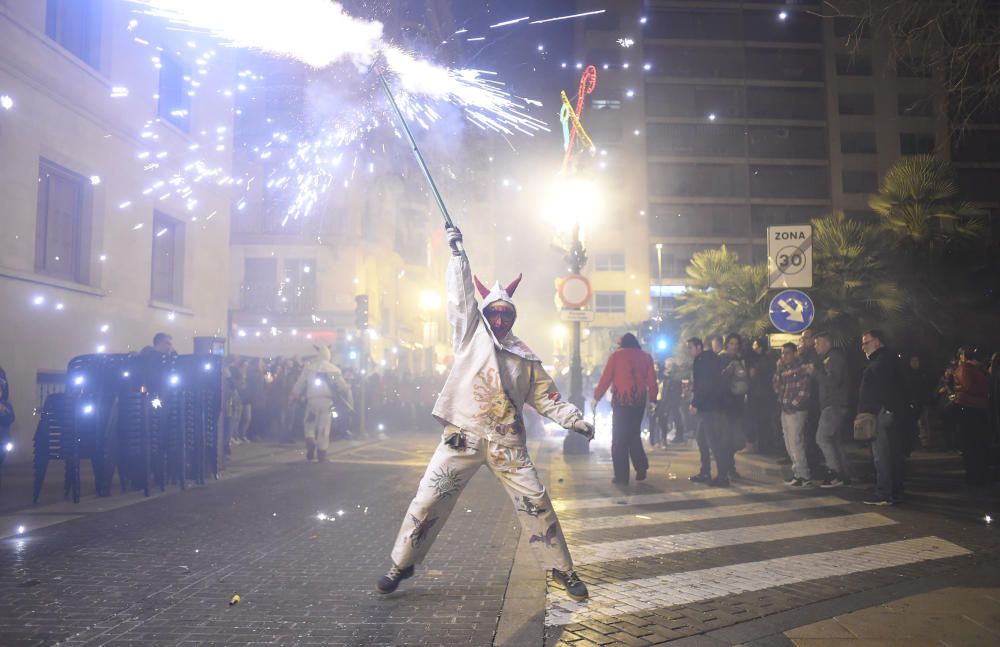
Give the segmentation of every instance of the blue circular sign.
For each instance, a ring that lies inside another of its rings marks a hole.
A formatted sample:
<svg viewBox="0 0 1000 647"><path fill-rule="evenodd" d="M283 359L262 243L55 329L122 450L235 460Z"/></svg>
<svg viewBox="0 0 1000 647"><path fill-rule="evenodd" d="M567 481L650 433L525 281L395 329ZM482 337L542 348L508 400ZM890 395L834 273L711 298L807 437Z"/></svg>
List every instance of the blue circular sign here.
<svg viewBox="0 0 1000 647"><path fill-rule="evenodd" d="M771 301L769 309L769 316L772 323L779 331L786 333L798 333L808 328L814 320L815 312L814 304L807 294L801 290L789 289L777 294Z"/></svg>

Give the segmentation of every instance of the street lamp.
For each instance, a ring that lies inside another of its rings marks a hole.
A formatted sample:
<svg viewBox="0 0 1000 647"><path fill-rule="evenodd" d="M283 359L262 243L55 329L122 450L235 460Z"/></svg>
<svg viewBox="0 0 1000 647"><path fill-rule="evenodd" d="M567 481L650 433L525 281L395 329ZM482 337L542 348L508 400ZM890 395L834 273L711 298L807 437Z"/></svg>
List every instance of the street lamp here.
<svg viewBox="0 0 1000 647"><path fill-rule="evenodd" d="M658 272L657 293L657 312L658 316L662 315L662 255L663 243L656 243Z"/></svg>
<svg viewBox="0 0 1000 647"><path fill-rule="evenodd" d="M601 210L601 192L594 183L578 178L560 180L552 188L544 207L546 215L555 222L558 229L570 229L570 236L566 251L565 259L571 274L580 274L587 263L587 252L581 237L581 226L590 222ZM584 410L584 399L582 391L581 321L572 321L572 351L570 369L570 388L569 401L580 410ZM564 453L589 453L589 445L583 438L569 434L564 444Z"/></svg>

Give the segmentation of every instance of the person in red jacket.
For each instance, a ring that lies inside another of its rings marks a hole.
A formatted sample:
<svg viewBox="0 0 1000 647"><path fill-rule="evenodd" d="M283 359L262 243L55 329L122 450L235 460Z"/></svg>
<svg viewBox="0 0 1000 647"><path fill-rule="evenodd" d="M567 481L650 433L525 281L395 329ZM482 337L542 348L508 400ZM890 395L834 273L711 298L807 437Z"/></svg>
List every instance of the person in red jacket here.
<svg viewBox="0 0 1000 647"><path fill-rule="evenodd" d="M648 467L648 459L643 448L641 436L641 424L647 402L656 403L658 389L653 359L649 354L641 350L639 342L633 334L627 332L619 342L619 348L610 356L594 394L595 408L610 386L612 394L612 457L614 472L613 483L624 486L629 483L630 472L629 459L636 470L636 481L645 480Z"/></svg>
<svg viewBox="0 0 1000 647"><path fill-rule="evenodd" d="M954 402L958 411L958 418L963 450L963 458L967 482L972 485L984 485L990 481L990 451L991 439L989 429L988 413L990 379L983 362L984 358L978 349L968 348L961 352L958 365L954 373Z"/></svg>

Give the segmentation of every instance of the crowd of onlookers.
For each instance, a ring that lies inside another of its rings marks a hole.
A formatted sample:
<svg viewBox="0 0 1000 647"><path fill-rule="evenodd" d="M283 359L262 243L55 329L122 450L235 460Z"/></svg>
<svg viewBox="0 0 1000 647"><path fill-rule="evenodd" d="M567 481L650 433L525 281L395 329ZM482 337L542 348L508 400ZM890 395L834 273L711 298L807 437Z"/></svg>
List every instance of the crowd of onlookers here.
<svg viewBox="0 0 1000 647"><path fill-rule="evenodd" d="M290 357L264 358L228 355L223 362L223 391L224 447L227 452L230 445L256 441L295 443L303 439L306 407L305 397L293 390L308 365L308 358ZM366 371L365 376L352 366L342 366L341 372L353 396L343 402L330 430L333 437L365 437L369 435L383 435L412 424L418 412L430 412L442 380L437 375L415 376L409 371L387 369ZM361 429L361 417L358 410L361 400L362 379L364 380L365 428Z"/></svg>
<svg viewBox="0 0 1000 647"><path fill-rule="evenodd" d="M844 443L852 438L870 442L877 484L869 503L888 506L902 499L904 460L915 449L961 452L968 484L975 486L993 482L1000 433L1000 352L991 356L976 347L961 347L939 380L930 372L919 353L899 354L880 330L867 331L859 341L861 354L841 347L830 334L807 330L795 341L771 350L765 337L746 344L739 334L687 339L687 360L668 357L651 370L649 356L629 349L629 334L606 365L598 396L610 385L613 393L612 454L619 456L614 481L627 483L629 454L638 480L644 478L648 463L634 445L645 406L649 424L649 444L660 449L695 438L701 452L701 469L690 480L723 487L739 477L734 458L737 453L770 454L789 467L789 487L839 487L852 479L844 454ZM632 360L621 362L629 351Z"/></svg>

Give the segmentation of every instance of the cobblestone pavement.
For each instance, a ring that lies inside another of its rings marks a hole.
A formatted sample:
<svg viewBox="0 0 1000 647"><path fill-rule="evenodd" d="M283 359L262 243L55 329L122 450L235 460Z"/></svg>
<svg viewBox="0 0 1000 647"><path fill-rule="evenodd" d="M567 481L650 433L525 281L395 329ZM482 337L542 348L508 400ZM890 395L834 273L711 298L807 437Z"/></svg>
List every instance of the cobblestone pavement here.
<svg viewBox="0 0 1000 647"><path fill-rule="evenodd" d="M271 469L68 521L0 541L0 644L5 645L311 645L491 645L511 569L518 534L509 502L484 469L474 478L419 573L390 597L374 593L374 582L389 564L388 550L438 436L431 430L421 438L396 439L338 454L329 465L279 462ZM242 596L239 604L229 605L234 593ZM330 520L316 518L322 511Z"/></svg>
<svg viewBox="0 0 1000 647"><path fill-rule="evenodd" d="M954 510L952 515L928 514L913 506L874 509L861 503L867 491L857 488L795 490L779 482L736 482L732 488L712 488L687 481L697 470L697 451L688 449L654 452L648 479L622 492L610 483L611 469L607 448L597 448L589 458L554 458L551 464L553 496L582 579L590 585L591 599L577 604L549 581L544 625L545 645L653 645L701 634L866 591L940 575L998 570L997 538L980 511ZM737 626L727 640L691 644L736 644ZM768 644L792 644L784 636Z"/></svg>

